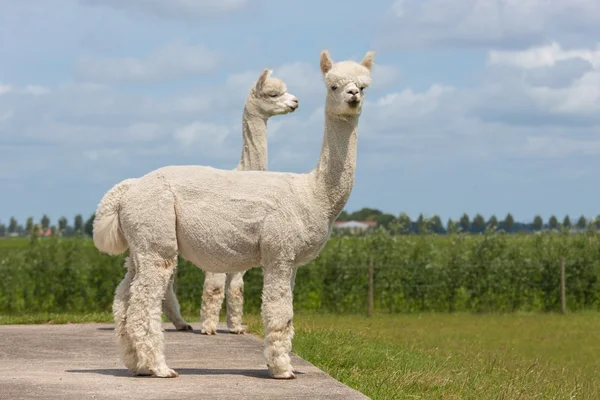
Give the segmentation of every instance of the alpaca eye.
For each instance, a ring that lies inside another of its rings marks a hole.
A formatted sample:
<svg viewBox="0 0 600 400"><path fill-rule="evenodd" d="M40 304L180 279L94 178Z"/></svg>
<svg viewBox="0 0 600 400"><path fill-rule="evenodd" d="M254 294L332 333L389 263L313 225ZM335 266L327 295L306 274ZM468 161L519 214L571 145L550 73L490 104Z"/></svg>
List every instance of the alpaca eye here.
<svg viewBox="0 0 600 400"><path fill-rule="evenodd" d="M278 94L276 93L272 93L268 95L273 98L278 97Z"/></svg>
<svg viewBox="0 0 600 400"><path fill-rule="evenodd" d="M334 85L335 86L331 86L331 90L334 91L338 88L338 87Z"/></svg>
<svg viewBox="0 0 600 400"><path fill-rule="evenodd" d="M360 87L360 91L362 91L367 87Z"/></svg>

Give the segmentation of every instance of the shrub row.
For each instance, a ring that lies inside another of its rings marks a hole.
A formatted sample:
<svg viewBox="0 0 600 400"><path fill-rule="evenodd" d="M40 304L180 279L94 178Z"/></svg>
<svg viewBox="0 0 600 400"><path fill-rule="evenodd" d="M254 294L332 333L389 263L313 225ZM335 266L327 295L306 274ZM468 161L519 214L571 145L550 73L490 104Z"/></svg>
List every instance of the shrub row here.
<svg viewBox="0 0 600 400"><path fill-rule="evenodd" d="M499 233L488 233L481 235L454 234L441 236L431 235L390 236L382 230L363 237L332 237L317 259L298 270L294 296L294 305L297 312L363 313L367 306L369 261L374 263L374 306L376 311L392 313L429 311L444 312L464 311L481 312L553 311L560 309L560 261L565 259L567 304L570 310L600 309L600 233L543 233L531 235L506 235ZM49 312L87 312L110 311L114 290L124 275L123 262L124 256L112 257L99 253L88 238L32 238L28 245L14 248L4 247L0 253L0 313ZM177 271L176 290L182 311L199 313L204 275L200 269L181 259ZM245 274L245 313L258 313L260 309L262 282L262 269L256 267Z"/></svg>

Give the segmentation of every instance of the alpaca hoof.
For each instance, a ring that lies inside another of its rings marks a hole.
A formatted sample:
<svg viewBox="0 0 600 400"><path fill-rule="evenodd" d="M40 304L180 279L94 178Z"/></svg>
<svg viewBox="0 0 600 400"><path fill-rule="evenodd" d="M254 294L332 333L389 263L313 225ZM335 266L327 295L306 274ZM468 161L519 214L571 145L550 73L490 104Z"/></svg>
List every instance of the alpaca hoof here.
<svg viewBox="0 0 600 400"><path fill-rule="evenodd" d="M274 379L281 379L283 380L294 379L296 378L295 374L291 371L286 371L284 372L275 374L271 374Z"/></svg>
<svg viewBox="0 0 600 400"><path fill-rule="evenodd" d="M241 327L233 327L235 328L230 328L229 331L232 334L245 334L245 328Z"/></svg>
<svg viewBox="0 0 600 400"><path fill-rule="evenodd" d="M163 367L165 368L155 369L151 370L153 376L159 377L162 378L174 378L179 376L179 374L175 371L167 367Z"/></svg>
<svg viewBox="0 0 600 400"><path fill-rule="evenodd" d="M216 326L216 324L212 326L202 326L200 329L201 334L210 335L216 335L217 331Z"/></svg>
<svg viewBox="0 0 600 400"><path fill-rule="evenodd" d="M193 331L193 330L192 326L186 323L187 324L176 326L176 329L179 331Z"/></svg>

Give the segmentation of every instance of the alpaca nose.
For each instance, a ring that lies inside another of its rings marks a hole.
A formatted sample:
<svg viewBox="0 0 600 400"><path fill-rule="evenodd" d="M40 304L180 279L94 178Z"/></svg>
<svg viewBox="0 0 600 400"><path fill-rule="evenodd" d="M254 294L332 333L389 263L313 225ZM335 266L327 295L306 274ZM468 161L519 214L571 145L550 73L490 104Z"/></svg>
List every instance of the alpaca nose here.
<svg viewBox="0 0 600 400"><path fill-rule="evenodd" d="M356 88L351 88L347 90L347 93L354 95L358 94L359 90Z"/></svg>

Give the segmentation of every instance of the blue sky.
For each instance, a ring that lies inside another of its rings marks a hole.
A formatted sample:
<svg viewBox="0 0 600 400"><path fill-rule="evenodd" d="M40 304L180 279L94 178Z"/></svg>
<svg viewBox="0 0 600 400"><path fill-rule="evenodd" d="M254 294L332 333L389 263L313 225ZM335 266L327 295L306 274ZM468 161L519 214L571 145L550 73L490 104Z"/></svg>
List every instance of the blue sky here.
<svg viewBox="0 0 600 400"><path fill-rule="evenodd" d="M322 140L324 88L318 68L319 51L327 47L335 60L360 59L368 49L376 50L376 65L360 124L357 175L347 210L374 207L396 214L405 212L415 219L419 213L457 219L462 213L503 216L510 212L519 220L531 220L535 214L579 217L600 215L600 185L596 184L600 163L600 2L593 0L447 0L347 1L343 3L328 1L285 2L270 0L54 0L0 1L0 223L14 215L22 222L31 214L37 221L45 212L55 221L61 216L90 215L105 192L118 182L169 164L200 164L229 169L236 167L241 149L241 113L247 91L264 67L271 68L301 101L296 113L269 120L269 169L278 171L307 172L315 166ZM189 141L180 141L184 129Z"/></svg>

